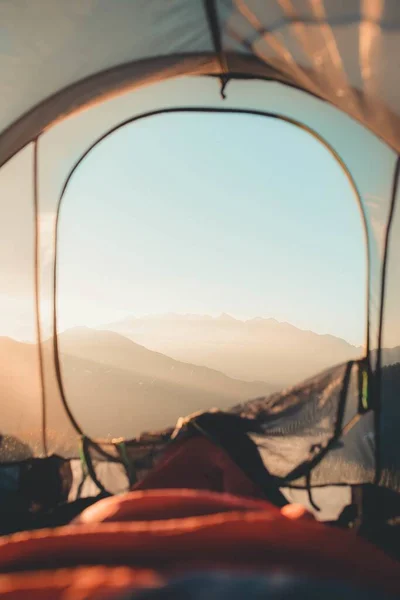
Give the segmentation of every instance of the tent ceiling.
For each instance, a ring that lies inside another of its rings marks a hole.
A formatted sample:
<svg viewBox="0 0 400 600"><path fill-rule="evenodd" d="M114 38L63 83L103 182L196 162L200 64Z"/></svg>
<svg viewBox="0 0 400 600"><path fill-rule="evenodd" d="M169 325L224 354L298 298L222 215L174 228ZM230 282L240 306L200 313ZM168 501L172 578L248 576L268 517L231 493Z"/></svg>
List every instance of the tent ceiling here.
<svg viewBox="0 0 400 600"><path fill-rule="evenodd" d="M36 0L4 0L0 7L0 132L0 164L57 119L105 95L117 92L124 87L184 74L219 73L265 77L281 80L323 98L362 122L395 149L400 151L400 63L400 3L395 0L154 0Z"/></svg>

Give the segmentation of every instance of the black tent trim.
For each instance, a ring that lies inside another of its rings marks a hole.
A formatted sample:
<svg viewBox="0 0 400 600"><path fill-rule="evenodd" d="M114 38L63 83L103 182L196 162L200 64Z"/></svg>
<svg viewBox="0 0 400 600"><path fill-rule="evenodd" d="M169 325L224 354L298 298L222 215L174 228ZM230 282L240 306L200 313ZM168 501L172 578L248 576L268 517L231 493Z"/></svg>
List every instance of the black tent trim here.
<svg viewBox="0 0 400 600"><path fill-rule="evenodd" d="M382 393L382 354L383 332L387 278L387 271L391 231L396 205L398 193L400 176L400 155L398 155L393 175L390 208L384 239L384 250L381 280L381 291L377 356L377 368L375 377L374 396L375 402L374 406L375 412L375 433L376 463L375 484L379 485L382 473L381 454L381 415Z"/></svg>

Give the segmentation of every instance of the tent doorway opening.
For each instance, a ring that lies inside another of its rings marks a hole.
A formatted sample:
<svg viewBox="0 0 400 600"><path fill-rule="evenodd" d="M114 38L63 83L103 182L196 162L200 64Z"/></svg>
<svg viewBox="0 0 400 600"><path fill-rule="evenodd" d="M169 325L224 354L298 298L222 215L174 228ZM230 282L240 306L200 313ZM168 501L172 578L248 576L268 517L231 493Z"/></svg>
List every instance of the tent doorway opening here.
<svg viewBox="0 0 400 600"><path fill-rule="evenodd" d="M248 112L180 110L150 115L118 128L95 145L74 170L65 189L59 210L57 248L57 314L58 346L64 391L70 410L85 433L94 438L132 437L173 424L180 415L215 407L227 409L240 402L287 388L332 366L363 355L366 337L366 287L367 273L364 230L357 199L343 168L323 143L292 122Z"/></svg>

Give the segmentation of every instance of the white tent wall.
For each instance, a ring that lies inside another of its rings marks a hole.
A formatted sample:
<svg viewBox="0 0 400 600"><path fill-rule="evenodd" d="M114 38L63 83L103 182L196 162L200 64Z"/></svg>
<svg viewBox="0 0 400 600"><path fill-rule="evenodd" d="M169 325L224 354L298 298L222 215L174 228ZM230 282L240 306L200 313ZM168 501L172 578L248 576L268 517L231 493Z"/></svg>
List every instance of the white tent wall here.
<svg viewBox="0 0 400 600"><path fill-rule="evenodd" d="M222 25L224 52L243 50L244 48L296 85L327 100L331 103L364 123L398 149L400 92L397 82L399 78L399 66L394 64L393 57L399 54L400 7L396 0L377 1L373 0L340 0L288 1L234 0L230 3L219 0L217 5ZM232 63L227 59L228 69Z"/></svg>
<svg viewBox="0 0 400 600"><path fill-rule="evenodd" d="M35 297L35 236L34 197L34 147L31 143L4 165L0 172L0 269L1 275L0 298L0 389L1 399L0 438L0 461L22 460L34 454L41 455L43 451L42 441L43 437L42 424L43 411L42 402L42 390L38 349ZM29 344L21 343L28 340Z"/></svg>
<svg viewBox="0 0 400 600"><path fill-rule="evenodd" d="M399 67L395 58L399 52L400 9L397 0L315 0L311 1L209 0L120 0L117 5L106 0L40 0L29 4L21 0L6 0L1 6L2 39L0 59L1 84L0 109L0 164L57 119L90 102L128 86L185 74L212 73L235 74L276 79L318 95L362 122L394 148L399 151L399 91L397 86Z"/></svg>
<svg viewBox="0 0 400 600"><path fill-rule="evenodd" d="M202 1L160 0L120 0L117 5L106 1L78 0L41 0L31 3L10 0L1 4L0 20L4 29L0 59L0 71L2 75L2 91L0 105L0 131L4 131L7 127L47 99L52 98L44 111L32 115L35 125L29 117L22 128L33 131L42 119L43 127L60 116L91 99L96 100L96 96L108 88L118 90L123 85L149 78L165 69L172 75L185 72L186 66L178 66L183 54L212 53L213 47ZM58 98L57 93L93 75L108 72L100 86L90 81L86 94L80 89ZM120 71L115 78L109 70L132 63L126 74ZM155 57L163 58L158 65L138 64ZM198 65L208 64L207 59L196 59ZM6 144L10 149L13 142L9 139ZM165 61L170 55L174 58Z"/></svg>

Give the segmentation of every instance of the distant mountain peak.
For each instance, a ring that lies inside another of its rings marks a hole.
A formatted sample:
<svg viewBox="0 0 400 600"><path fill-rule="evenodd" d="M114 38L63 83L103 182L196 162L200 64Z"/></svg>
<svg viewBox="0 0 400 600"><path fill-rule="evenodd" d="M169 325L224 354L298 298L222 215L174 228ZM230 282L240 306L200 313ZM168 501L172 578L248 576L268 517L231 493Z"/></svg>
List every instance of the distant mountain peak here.
<svg viewBox="0 0 400 600"><path fill-rule="evenodd" d="M227 313L221 313L217 318L218 320L223 321L228 321L235 322L238 320L236 319Z"/></svg>
<svg viewBox="0 0 400 600"><path fill-rule="evenodd" d="M211 315L201 314L183 313L167 312L169 313L151 314L147 314L137 318L138 321L153 321L151 320L160 321L173 321L180 320L178 321L193 320L212 320Z"/></svg>
<svg viewBox="0 0 400 600"><path fill-rule="evenodd" d="M262 317L258 316L246 320L245 322L248 323L255 323L253 324L261 323L265 321L268 321Z"/></svg>
<svg viewBox="0 0 400 600"><path fill-rule="evenodd" d="M58 336L62 335L64 337L67 335L83 334L87 334L92 332L93 330L86 326L82 325L78 325L73 327L63 330L65 331L58 331Z"/></svg>

